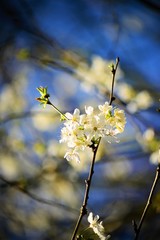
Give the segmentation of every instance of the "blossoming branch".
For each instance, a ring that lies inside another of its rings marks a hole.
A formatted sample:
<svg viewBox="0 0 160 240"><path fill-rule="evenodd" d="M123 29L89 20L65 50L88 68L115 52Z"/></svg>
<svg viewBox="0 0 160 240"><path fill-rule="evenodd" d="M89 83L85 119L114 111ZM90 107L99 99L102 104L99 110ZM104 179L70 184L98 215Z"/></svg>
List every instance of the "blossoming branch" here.
<svg viewBox="0 0 160 240"><path fill-rule="evenodd" d="M115 136L123 132L126 124L126 119L124 111L118 108L112 106L112 103L115 99L113 92L115 79L115 76L119 62L119 58L117 58L115 67L112 63L111 72L113 77L112 80L112 85L110 97L109 101L95 108L91 106L85 106L85 111L82 115L77 107L72 114L68 112L64 114L54 105L53 105L49 99L50 96L47 92L47 87L41 87L37 88L41 96L37 100L45 107L47 103L52 106L60 115L62 120L64 121L64 125L61 131L61 136L60 143L65 143L67 146L67 150L64 157L69 161L73 160L80 163L80 152L85 150L87 147L92 149L93 155L87 180L85 180L86 186L82 207L80 209L80 213L74 230L72 235L71 240L80 239L76 236L83 217L85 215L88 213L87 206L92 178L94 171L94 167L96 156L97 151L102 137L106 137L108 142L110 143L110 139L118 138ZM98 221L100 217L97 215L93 218L93 213L89 213L88 220L90 224L90 228L98 235L101 240L107 240L110 236L105 236L104 229L102 223Z"/></svg>

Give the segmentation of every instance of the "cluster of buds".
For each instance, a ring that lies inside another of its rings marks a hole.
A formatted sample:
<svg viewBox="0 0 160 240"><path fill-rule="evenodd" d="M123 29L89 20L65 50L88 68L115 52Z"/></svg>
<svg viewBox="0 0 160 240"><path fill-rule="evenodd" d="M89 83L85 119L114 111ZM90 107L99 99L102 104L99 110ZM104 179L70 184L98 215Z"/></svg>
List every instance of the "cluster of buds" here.
<svg viewBox="0 0 160 240"><path fill-rule="evenodd" d="M50 96L47 92L47 87L40 87L36 89L39 91L39 92L41 96L35 99L40 102L41 106L42 104L45 109L46 104L50 104L49 98Z"/></svg>

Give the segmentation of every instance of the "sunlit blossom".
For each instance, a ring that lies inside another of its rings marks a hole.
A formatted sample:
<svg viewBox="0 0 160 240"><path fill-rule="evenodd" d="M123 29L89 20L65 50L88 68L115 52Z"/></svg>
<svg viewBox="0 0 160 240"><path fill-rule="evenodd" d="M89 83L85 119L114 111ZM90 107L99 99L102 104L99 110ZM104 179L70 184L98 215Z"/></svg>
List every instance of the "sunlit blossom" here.
<svg viewBox="0 0 160 240"><path fill-rule="evenodd" d="M106 103L103 105L99 105L98 107L101 112L106 116L110 116L113 106L112 108L111 104L110 106L108 102L104 102Z"/></svg>
<svg viewBox="0 0 160 240"><path fill-rule="evenodd" d="M99 216L97 215L94 217L92 212L91 211L88 217L88 222L90 223L89 227L93 229L94 232L98 235L101 240L106 240L110 238L110 235L108 235L106 236L104 228L102 224L103 224L102 220L100 223L99 220Z"/></svg>
<svg viewBox="0 0 160 240"><path fill-rule="evenodd" d="M71 151L67 151L64 157L69 161L73 160L79 163L80 161L79 153L73 150L69 150Z"/></svg>
<svg viewBox="0 0 160 240"><path fill-rule="evenodd" d="M124 111L123 110L115 109L114 113L115 123L116 127L119 132L120 133L124 131L124 127L126 122L126 117L125 119Z"/></svg>
<svg viewBox="0 0 160 240"><path fill-rule="evenodd" d="M76 162L80 162L79 153L80 151L84 151L87 147L93 147L101 137L114 137L118 134L124 131L124 129L126 122L124 111L117 108L114 108L106 102L104 105L99 105L97 109L95 109L91 106L85 107L85 114L80 114L80 109L75 109L73 113L66 113L65 115L67 118L64 123L64 127L61 130L61 136L60 143L66 143L68 149L65 157L68 161L72 160L76 160ZM110 139L107 140L110 142Z"/></svg>
<svg viewBox="0 0 160 240"><path fill-rule="evenodd" d="M75 121L79 121L80 110L76 108L74 111L73 115L69 113L67 113L64 115L68 118L67 119L77 122Z"/></svg>

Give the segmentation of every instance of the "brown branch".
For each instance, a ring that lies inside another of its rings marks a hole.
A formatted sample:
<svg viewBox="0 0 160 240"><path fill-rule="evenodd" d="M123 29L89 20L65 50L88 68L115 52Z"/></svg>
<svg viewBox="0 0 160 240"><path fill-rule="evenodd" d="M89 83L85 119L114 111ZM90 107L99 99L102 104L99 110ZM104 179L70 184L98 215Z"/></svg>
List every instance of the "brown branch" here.
<svg viewBox="0 0 160 240"><path fill-rule="evenodd" d="M135 237L134 240L137 240L139 236L144 220L148 210L152 203L152 200L155 189L159 179L160 179L160 164L158 164L156 171L155 177L150 191L148 199L143 212L139 223L138 226L136 224L134 220L133 223L135 233Z"/></svg>
<svg viewBox="0 0 160 240"><path fill-rule="evenodd" d="M120 61L119 56L116 60L116 65L114 66L113 64L112 67L111 71L113 76L112 81L112 86L110 95L109 104L110 106L115 99L114 94L113 95L114 89L115 77L118 66L118 65Z"/></svg>
<svg viewBox="0 0 160 240"><path fill-rule="evenodd" d="M94 166L97 152L101 139L100 137L96 146L94 144L92 147L93 154L93 158L91 164L89 173L88 178L89 179L85 180L86 187L84 196L83 203L80 209L80 212L79 217L76 224L73 234L71 238L71 240L75 240L76 238L77 233L82 220L83 216L87 214L87 205L89 197L89 193L91 185L92 177L94 173Z"/></svg>

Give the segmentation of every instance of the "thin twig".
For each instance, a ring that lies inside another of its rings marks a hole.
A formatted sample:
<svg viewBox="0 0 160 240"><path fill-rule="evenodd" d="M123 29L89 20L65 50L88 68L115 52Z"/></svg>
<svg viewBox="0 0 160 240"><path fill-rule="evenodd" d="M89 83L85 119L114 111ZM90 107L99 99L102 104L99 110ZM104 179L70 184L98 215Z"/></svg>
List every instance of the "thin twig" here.
<svg viewBox="0 0 160 240"><path fill-rule="evenodd" d="M135 236L134 240L137 240L139 236L144 220L148 210L152 203L152 200L154 192L155 189L159 179L160 179L160 165L159 163L156 170L156 174L151 188L148 199L143 212L139 223L138 226L136 224L134 220L134 226Z"/></svg>
<svg viewBox="0 0 160 240"><path fill-rule="evenodd" d="M116 61L116 65L114 65L116 66L112 65L112 71L111 69L113 77L112 82L112 86L110 95L109 104L110 106L115 99L113 92L114 90L115 77L118 66L118 65L120 61L119 57L117 57Z"/></svg>
<svg viewBox="0 0 160 240"><path fill-rule="evenodd" d="M85 180L86 187L84 196L83 203L80 209L80 212L79 217L76 224L73 234L71 238L71 240L75 240L76 238L77 233L83 217L86 213L87 215L87 205L89 197L89 193L92 179L92 177L94 173L94 166L97 152L100 142L101 138L100 137L97 145L92 147L93 153L93 158L91 164L89 173L88 178L89 179Z"/></svg>
<svg viewBox="0 0 160 240"><path fill-rule="evenodd" d="M60 111L48 98L47 104L51 105L54 109L55 111L59 113L61 117L63 117L64 120L68 120L68 119L65 115L65 114Z"/></svg>

